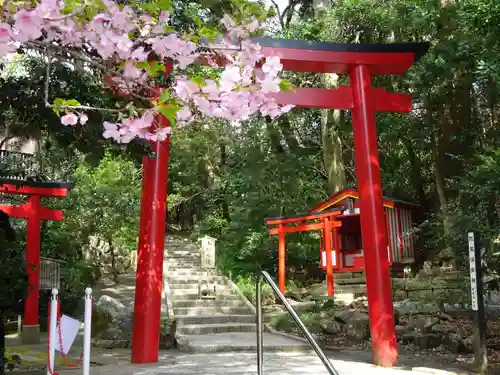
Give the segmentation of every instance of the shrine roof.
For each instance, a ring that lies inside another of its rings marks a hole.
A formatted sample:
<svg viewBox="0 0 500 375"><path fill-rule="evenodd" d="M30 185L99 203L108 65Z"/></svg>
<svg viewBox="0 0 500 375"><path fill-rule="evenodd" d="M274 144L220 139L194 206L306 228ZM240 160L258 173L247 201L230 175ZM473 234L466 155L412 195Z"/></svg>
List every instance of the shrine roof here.
<svg viewBox="0 0 500 375"><path fill-rule="evenodd" d="M304 40L293 40L270 38L254 38L253 40L261 45L265 56L279 56L285 69L290 71L348 74L354 65L365 65L369 67L371 73L377 75L402 75L427 52L429 47L429 43L402 43L380 44L351 44Z"/></svg>
<svg viewBox="0 0 500 375"><path fill-rule="evenodd" d="M357 189L350 187L348 187L332 195L331 197L317 205L308 212L312 213L321 212L325 210L332 210L332 206L348 198L359 199L359 193ZM406 207L410 209L419 210L423 209L423 206L414 203L391 197L383 196L383 202L385 207L392 208L397 205Z"/></svg>

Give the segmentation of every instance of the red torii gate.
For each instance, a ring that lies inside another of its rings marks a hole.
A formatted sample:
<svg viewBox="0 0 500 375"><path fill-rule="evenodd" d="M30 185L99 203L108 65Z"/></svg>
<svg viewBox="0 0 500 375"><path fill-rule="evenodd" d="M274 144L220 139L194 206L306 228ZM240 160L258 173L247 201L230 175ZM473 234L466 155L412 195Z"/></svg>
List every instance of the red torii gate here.
<svg viewBox="0 0 500 375"><path fill-rule="evenodd" d="M0 209L6 213L11 217L27 219L26 264L28 276L28 291L24 307L23 332L22 338L24 344L31 344L38 343L40 338L39 325L39 289L40 267L40 228L41 220L47 220L60 221L64 218L61 210L50 209L41 205L41 197L63 197L67 196L69 190L74 189L74 184L69 183L49 182L32 182L12 180L8 182L0 182L0 192L5 194L22 195L28 196L28 200L25 204L13 206L11 205L0 205Z"/></svg>
<svg viewBox="0 0 500 375"><path fill-rule="evenodd" d="M337 249L337 236L338 228L342 226L342 222L336 218L343 213L340 211L329 211L318 213L311 213L307 215L290 217L267 218L266 223L269 227L269 235L278 235L278 283L281 293L285 294L286 262L286 254L285 233L292 233L317 230L322 231L324 238L324 244L326 255L326 276L328 296L333 296L334 283L333 276L332 253L332 241L335 245L334 248Z"/></svg>
<svg viewBox="0 0 500 375"><path fill-rule="evenodd" d="M383 89L372 87L372 75L404 75L413 64L428 51L428 43L393 44L368 45L364 44L344 44L308 41L300 41L265 38L258 38L254 40L261 45L264 56L279 56L285 70L300 72L333 73L350 75L350 86L341 86L335 89L317 88L301 88L289 93L279 93L272 95L281 104L293 104L300 108L318 108L352 110L352 116L357 177L360 199L362 233L364 241L366 274L373 359L376 365L390 366L396 362L398 357L394 321L394 315L388 257L386 249L386 238L375 119L376 112L412 112L411 97L404 94L390 93ZM165 224L169 143L168 139L156 147L155 156L143 158L143 193L141 199L141 219L139 241L132 349L132 363L150 363L158 361L158 356Z"/></svg>

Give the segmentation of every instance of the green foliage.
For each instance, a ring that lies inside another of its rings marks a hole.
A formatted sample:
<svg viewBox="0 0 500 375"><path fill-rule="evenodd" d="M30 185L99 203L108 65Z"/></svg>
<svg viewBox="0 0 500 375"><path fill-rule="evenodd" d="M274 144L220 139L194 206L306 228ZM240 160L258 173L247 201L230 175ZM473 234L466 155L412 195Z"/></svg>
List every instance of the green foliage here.
<svg viewBox="0 0 500 375"><path fill-rule="evenodd" d="M244 295L252 304L256 305L256 279L251 276L243 276L239 275L236 280L236 284L240 290ZM275 303L276 299L273 291L267 283L263 283L262 288L262 305L270 305Z"/></svg>
<svg viewBox="0 0 500 375"><path fill-rule="evenodd" d="M75 188L68 200L70 205L66 213L67 217L61 224L60 229L68 234L72 233L71 237L84 242L89 235L100 235L113 246L123 248L131 251L135 249L139 215L140 183L140 176L139 171L132 162L128 161L121 157L117 157L106 154L97 168L92 168L83 162L76 170L74 176Z"/></svg>
<svg viewBox="0 0 500 375"><path fill-rule="evenodd" d="M24 262L23 253L25 250L19 241L11 242L7 242L4 238L4 233L0 228L0 311L7 310L20 306L19 300L26 298L29 284L27 271Z"/></svg>

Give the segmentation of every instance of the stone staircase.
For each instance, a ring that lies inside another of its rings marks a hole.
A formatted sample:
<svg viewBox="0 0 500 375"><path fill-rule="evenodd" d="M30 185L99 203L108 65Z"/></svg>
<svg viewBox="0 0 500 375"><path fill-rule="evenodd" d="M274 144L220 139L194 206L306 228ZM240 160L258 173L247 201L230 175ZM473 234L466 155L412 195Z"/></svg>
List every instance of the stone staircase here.
<svg viewBox="0 0 500 375"><path fill-rule="evenodd" d="M201 266L201 254L198 246L184 238L176 236L167 236L164 266L164 289L169 321L175 321L175 336L179 350L189 352L207 352L255 350L256 340L255 308L228 278L220 275L216 270L204 270ZM266 350L294 350L308 348L302 341L286 337L280 334L268 332L265 336L265 342Z"/></svg>

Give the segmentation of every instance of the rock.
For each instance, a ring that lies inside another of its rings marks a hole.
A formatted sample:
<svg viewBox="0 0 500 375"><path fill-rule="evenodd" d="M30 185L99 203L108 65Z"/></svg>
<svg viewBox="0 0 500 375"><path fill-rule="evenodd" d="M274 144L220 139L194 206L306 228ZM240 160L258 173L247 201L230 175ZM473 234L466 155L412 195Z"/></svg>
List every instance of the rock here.
<svg viewBox="0 0 500 375"><path fill-rule="evenodd" d="M422 349L430 349L435 348L442 344L442 340L441 339L437 334L429 333L425 333L418 336L416 343L416 345L420 347Z"/></svg>
<svg viewBox="0 0 500 375"><path fill-rule="evenodd" d="M438 318L429 316L425 316L420 321L420 331L426 333L431 333L432 331L433 326L441 322Z"/></svg>
<svg viewBox="0 0 500 375"><path fill-rule="evenodd" d="M104 312L97 310L96 310L92 312L92 337L95 337L105 331L109 328L112 321L112 320L111 316Z"/></svg>
<svg viewBox="0 0 500 375"><path fill-rule="evenodd" d="M306 310L308 310L315 306L317 304L313 301L305 301L301 302L292 300L287 298L288 301L296 312L300 312Z"/></svg>
<svg viewBox="0 0 500 375"><path fill-rule="evenodd" d="M347 325L346 332L347 337L357 340L362 341L368 340L370 337L370 331L369 324L365 324L359 321L357 322L351 323Z"/></svg>
<svg viewBox="0 0 500 375"><path fill-rule="evenodd" d="M304 298L308 293L307 289L303 288L294 288L296 289L287 290L285 294L286 297L298 301L302 301Z"/></svg>
<svg viewBox="0 0 500 375"><path fill-rule="evenodd" d="M343 329L341 324L337 322L333 321L326 321L320 323L320 326L323 332L327 334L334 335L341 333Z"/></svg>
<svg viewBox="0 0 500 375"><path fill-rule="evenodd" d="M128 341L131 339L133 320L133 311L125 306L119 301L112 297L103 294L99 299L95 305L92 320L94 337L100 340L109 341ZM104 345L112 345L107 343ZM123 343L118 344L123 346Z"/></svg>
<svg viewBox="0 0 500 375"><path fill-rule="evenodd" d="M433 325L430 332L443 335L449 332L449 330L447 326L443 324L440 323Z"/></svg>
<svg viewBox="0 0 500 375"><path fill-rule="evenodd" d="M342 324L347 324L353 321L364 321L368 322L369 318L366 310L356 310L350 309L352 310L342 310L335 313L334 318L337 321Z"/></svg>
<svg viewBox="0 0 500 375"><path fill-rule="evenodd" d="M100 339L105 340L110 340L114 341L118 340L122 340L123 333L119 329L115 327L111 327L102 332L100 336Z"/></svg>
<svg viewBox="0 0 500 375"><path fill-rule="evenodd" d="M395 310L394 309L394 313L395 325L399 325L400 323L400 319L401 315L399 311Z"/></svg>
<svg viewBox="0 0 500 375"><path fill-rule="evenodd" d="M446 340L446 344L449 348L451 350L455 353L464 353L465 351L465 346L462 339L458 334L452 333L447 336Z"/></svg>
<svg viewBox="0 0 500 375"><path fill-rule="evenodd" d="M415 342L416 337L417 333L406 333L402 335L401 340L402 344L406 345L410 344L414 344Z"/></svg>
<svg viewBox="0 0 500 375"><path fill-rule="evenodd" d="M96 340L93 342L93 346L99 348L109 349L126 348L130 348L130 342L127 340L106 340L102 339L100 340Z"/></svg>
<svg viewBox="0 0 500 375"><path fill-rule="evenodd" d="M114 319L118 316L123 315L128 313L130 311L121 302L114 298L103 294L95 304L95 309L106 313L110 315Z"/></svg>
<svg viewBox="0 0 500 375"><path fill-rule="evenodd" d="M402 339L401 338L403 344L414 344L421 349L430 349L435 348L442 344L442 340L440 338L437 334L427 333L414 332L410 333L403 334Z"/></svg>
<svg viewBox="0 0 500 375"><path fill-rule="evenodd" d="M401 340L403 335L408 331L407 327L399 325L396 325L395 328L396 332L396 336L398 340Z"/></svg>
<svg viewBox="0 0 500 375"><path fill-rule="evenodd" d="M472 335L463 340L464 350L465 352L470 353L474 353L474 336Z"/></svg>

